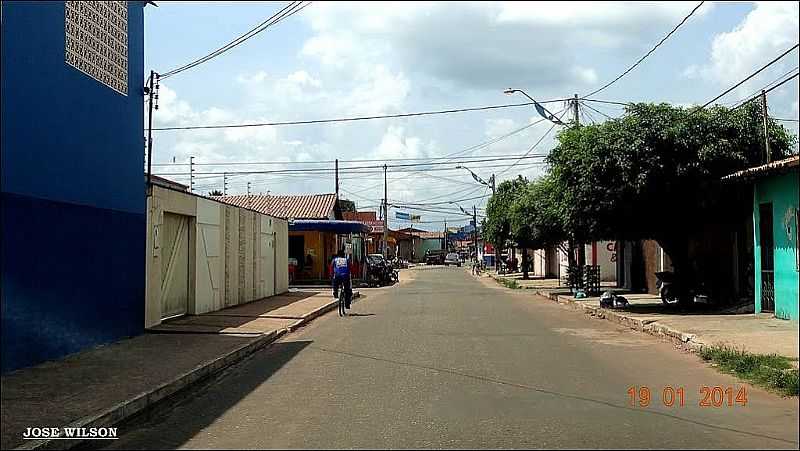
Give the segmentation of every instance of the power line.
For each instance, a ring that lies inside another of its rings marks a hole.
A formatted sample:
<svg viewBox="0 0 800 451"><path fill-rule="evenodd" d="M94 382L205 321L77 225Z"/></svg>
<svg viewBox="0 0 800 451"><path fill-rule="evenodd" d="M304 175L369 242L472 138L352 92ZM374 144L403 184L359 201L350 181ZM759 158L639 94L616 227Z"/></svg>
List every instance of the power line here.
<svg viewBox="0 0 800 451"><path fill-rule="evenodd" d="M557 124L553 122L553 125L549 128L547 132L541 136L539 140L531 146L524 156L519 158L516 162L496 175L497 176L501 175L517 165L521 160L528 157L527 155L531 152L550 134ZM566 113L566 109L559 118L559 122Z"/></svg>
<svg viewBox="0 0 800 451"><path fill-rule="evenodd" d="M204 163L194 163L193 166L222 166L245 165L276 165L323 164L332 164L336 160L318 160L314 161L295 161L249 162ZM339 159L339 163L355 163L376 162L380 163L389 162L416 161L425 161L448 160L454 159L448 155L438 157L397 158L375 159L357 159L347 160ZM153 166L189 166L189 163L163 163L157 164L153 163ZM512 158L521 156L523 154L497 154L493 157L507 157ZM462 159L477 159L486 158L486 156L463 156ZM471 160L464 160L463 161L468 162Z"/></svg>
<svg viewBox="0 0 800 451"><path fill-rule="evenodd" d="M599 88L582 97L589 97L596 94L610 86L633 70L680 28L705 2L704 1L700 1L688 15L686 16L663 38L648 52L630 67L616 78Z"/></svg>
<svg viewBox="0 0 800 451"><path fill-rule="evenodd" d="M493 144L514 135L523 131L544 121L546 119L539 119L524 126L520 128L514 130L501 136L488 141L468 148L461 151L455 152L447 155L443 158L453 159L454 156L483 148L488 147L488 145Z"/></svg>
<svg viewBox="0 0 800 451"><path fill-rule="evenodd" d="M781 118L769 117L773 120L777 121L792 122L800 122L800 120L799 119Z"/></svg>
<svg viewBox="0 0 800 451"><path fill-rule="evenodd" d="M582 102L581 105L605 117L608 119L614 119L614 118L607 114L589 105L584 102Z"/></svg>
<svg viewBox="0 0 800 451"><path fill-rule="evenodd" d="M614 101L602 100L583 98L579 98L578 100L589 102L601 103L606 104L623 106L627 106L631 105L631 102L622 102Z"/></svg>
<svg viewBox="0 0 800 451"><path fill-rule="evenodd" d="M760 95L760 92L767 89L787 76L800 69L800 66L795 66L794 68L787 72L781 75L766 85L752 93L744 98L745 99ZM738 104L742 99L734 101L725 103L725 105L732 106Z"/></svg>
<svg viewBox="0 0 800 451"><path fill-rule="evenodd" d="M285 169L261 171L238 171L216 172L195 172L195 175L205 175L244 174L294 173L308 172L313 173L328 173L336 170L333 168L303 168L301 169ZM447 164L453 164L450 162L429 162L427 163L413 163L389 165L357 166L343 167L339 168L340 172L367 169L371 169L375 171L381 169L385 166L389 168L406 168L426 166L431 166ZM485 158L478 160L471 160L470 163L490 162L539 158L545 157L545 155L528 155L533 148L533 146L526 154L520 157ZM160 175L185 175L188 173L161 173ZM443 168L446 170L454 170L457 168Z"/></svg>
<svg viewBox="0 0 800 451"><path fill-rule="evenodd" d="M766 94L788 82L795 78L797 78L800 73L797 73L792 76L775 85L768 89L764 90L764 94ZM758 98L761 94L757 95L743 101L732 109L737 109L746 104Z"/></svg>
<svg viewBox="0 0 800 451"><path fill-rule="evenodd" d="M243 35L242 35L225 45L205 56L179 67L166 72L158 77L162 80L184 71L192 68L226 52L281 21L300 11L312 3L309 2L301 6L302 2L293 1L264 21Z"/></svg>
<svg viewBox="0 0 800 451"><path fill-rule="evenodd" d="M454 202L458 202L465 201L481 199L487 197L486 195L477 196L457 199L450 201L431 202L427 203L415 202L402 202L403 205L428 206L451 204ZM393 202L400 202L402 201L390 200Z"/></svg>
<svg viewBox="0 0 800 451"><path fill-rule="evenodd" d="M495 105L489 106L442 110L423 112L386 115L363 116L344 118L326 119L295 121L272 122L243 124L209 125L193 126L152 128L153 131L194 130L201 129L217 129L238 128L268 126L302 125L326 123L332 123L394 118L412 117L432 115L448 114L466 112L520 107L533 105L533 101L524 103ZM559 99L555 100L545 101L538 103L546 103L561 102L568 99Z"/></svg>
<svg viewBox="0 0 800 451"><path fill-rule="evenodd" d="M794 50L797 49L800 44L796 44L790 48L777 57L772 60L763 66L759 69L748 76L723 92L700 107L699 109L703 109L712 103L730 92L749 80L757 75L767 68L781 59ZM770 89L770 90L774 89L789 80L788 79L778 85L777 85Z"/></svg>

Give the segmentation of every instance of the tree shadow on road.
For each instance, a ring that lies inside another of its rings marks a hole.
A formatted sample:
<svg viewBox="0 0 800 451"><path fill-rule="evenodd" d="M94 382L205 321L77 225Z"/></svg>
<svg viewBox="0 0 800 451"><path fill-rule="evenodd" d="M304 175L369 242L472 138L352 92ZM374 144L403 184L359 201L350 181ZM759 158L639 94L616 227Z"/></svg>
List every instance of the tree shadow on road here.
<svg viewBox="0 0 800 451"><path fill-rule="evenodd" d="M175 449L182 446L208 426L214 422L260 386L314 341L276 342L265 349L257 351L245 360L199 383L193 385L170 397L119 425L119 440L112 442L97 442L89 444L94 449L140 449ZM203 409L198 409L197 405L202 405Z"/></svg>

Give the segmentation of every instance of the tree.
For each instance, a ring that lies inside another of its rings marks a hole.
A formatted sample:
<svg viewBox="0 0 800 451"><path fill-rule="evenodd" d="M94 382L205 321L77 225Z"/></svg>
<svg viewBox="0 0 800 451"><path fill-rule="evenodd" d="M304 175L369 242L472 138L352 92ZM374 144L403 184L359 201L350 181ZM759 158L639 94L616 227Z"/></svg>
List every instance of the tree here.
<svg viewBox="0 0 800 451"><path fill-rule="evenodd" d="M519 175L516 179L507 180L500 183L497 187L495 194L492 195L487 204L486 211L486 217L483 221L483 232L486 240L494 244L501 253L510 237L510 209L513 203L519 194L528 184L528 180Z"/></svg>
<svg viewBox="0 0 800 451"><path fill-rule="evenodd" d="M707 109L686 109L663 104L635 104L628 107L624 116L601 124L565 129L558 135L558 144L548 158L557 192L561 192L564 209L564 225L579 242L608 239L655 239L671 258L676 273L690 284L693 279L688 253L689 238L699 225L718 215L724 215L732 205L732 196L723 195L720 178L741 169L763 163L764 155L760 104L751 102L736 110L719 107ZM770 120L769 129L770 148L774 160L787 155L792 148L793 136L784 128Z"/></svg>
<svg viewBox="0 0 800 451"><path fill-rule="evenodd" d="M528 279L527 248L540 249L550 246L556 246L569 253L569 249L562 244L570 238L564 226L563 215L563 207L553 179L549 175L530 183L520 191L509 209L510 234L515 242L523 248L523 279Z"/></svg>
<svg viewBox="0 0 800 451"><path fill-rule="evenodd" d="M223 192L219 190L213 190L208 193L209 196L223 196Z"/></svg>

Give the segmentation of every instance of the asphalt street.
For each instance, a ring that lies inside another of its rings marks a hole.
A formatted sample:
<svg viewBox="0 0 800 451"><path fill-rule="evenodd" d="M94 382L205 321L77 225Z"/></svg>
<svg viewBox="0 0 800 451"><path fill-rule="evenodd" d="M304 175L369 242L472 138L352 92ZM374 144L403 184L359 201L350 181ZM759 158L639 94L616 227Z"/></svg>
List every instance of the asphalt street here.
<svg viewBox="0 0 800 451"><path fill-rule="evenodd" d="M678 448L798 448L798 400L781 398L717 372L694 355L675 350L673 345L602 320L591 318L520 290L512 291L473 277L463 268L424 267L407 272L409 279L396 286L362 291L363 297L353 305L352 315L342 319L333 311L232 368L223 377L196 390L180 402L122 429L120 440L108 444L110 449L203 448ZM743 385L747 391L747 404L725 401L718 407L700 405L702 386L730 388L734 396ZM653 396L649 406L631 405L630 387L648 388ZM672 408L665 405L669 392L669 386L677 393ZM678 393L681 387L685 398L681 407Z"/></svg>

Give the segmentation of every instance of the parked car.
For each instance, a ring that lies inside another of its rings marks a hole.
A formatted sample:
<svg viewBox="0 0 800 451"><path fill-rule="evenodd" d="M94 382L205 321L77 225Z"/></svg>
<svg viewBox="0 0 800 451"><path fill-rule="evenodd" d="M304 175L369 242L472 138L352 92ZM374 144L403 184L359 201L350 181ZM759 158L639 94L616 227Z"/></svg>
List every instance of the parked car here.
<svg viewBox="0 0 800 451"><path fill-rule="evenodd" d="M444 261L444 265L447 266L451 265L455 265L459 267L461 266L461 260L458 254L456 253L451 253L447 254Z"/></svg>
<svg viewBox="0 0 800 451"><path fill-rule="evenodd" d="M430 250L430 249L426 251L425 258L425 263L428 265L432 265L443 264L446 255L446 251L442 250Z"/></svg>

